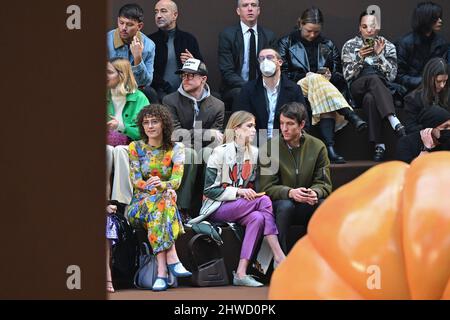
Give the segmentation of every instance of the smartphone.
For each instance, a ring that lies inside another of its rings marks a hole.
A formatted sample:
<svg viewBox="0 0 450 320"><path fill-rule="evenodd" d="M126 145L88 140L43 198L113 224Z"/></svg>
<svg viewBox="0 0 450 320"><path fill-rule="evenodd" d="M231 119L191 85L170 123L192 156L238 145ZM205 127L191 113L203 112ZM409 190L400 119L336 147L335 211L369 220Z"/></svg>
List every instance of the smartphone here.
<svg viewBox="0 0 450 320"><path fill-rule="evenodd" d="M375 41L375 39L373 38L366 38L364 41L365 45L369 47L374 47Z"/></svg>

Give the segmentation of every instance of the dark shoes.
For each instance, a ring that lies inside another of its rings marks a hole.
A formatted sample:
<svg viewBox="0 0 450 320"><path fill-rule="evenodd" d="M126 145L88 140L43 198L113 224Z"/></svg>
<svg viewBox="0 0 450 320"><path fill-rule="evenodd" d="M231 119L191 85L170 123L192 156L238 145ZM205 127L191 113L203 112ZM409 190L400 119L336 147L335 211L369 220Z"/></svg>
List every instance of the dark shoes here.
<svg viewBox="0 0 450 320"><path fill-rule="evenodd" d="M374 156L373 160L376 162L380 162L384 160L385 153L385 149L379 146L378 145L375 149Z"/></svg>
<svg viewBox="0 0 450 320"><path fill-rule="evenodd" d="M328 145L330 146L327 146L328 157L329 157L331 163L340 164L346 163L345 159L341 156L337 154L332 145Z"/></svg>
<svg viewBox="0 0 450 320"><path fill-rule="evenodd" d="M406 135L405 127L400 123L398 123L395 127L394 132L395 130L396 135L400 138Z"/></svg>
<svg viewBox="0 0 450 320"><path fill-rule="evenodd" d="M361 132L366 129L367 129L367 123L358 116L359 115L349 108L342 108L336 111L343 116L346 120L352 124L356 130L357 132Z"/></svg>
<svg viewBox="0 0 450 320"><path fill-rule="evenodd" d="M346 120L350 122L355 128L357 132L361 132L367 129L368 126L366 122L359 117L355 112L349 112L347 116L346 115Z"/></svg>

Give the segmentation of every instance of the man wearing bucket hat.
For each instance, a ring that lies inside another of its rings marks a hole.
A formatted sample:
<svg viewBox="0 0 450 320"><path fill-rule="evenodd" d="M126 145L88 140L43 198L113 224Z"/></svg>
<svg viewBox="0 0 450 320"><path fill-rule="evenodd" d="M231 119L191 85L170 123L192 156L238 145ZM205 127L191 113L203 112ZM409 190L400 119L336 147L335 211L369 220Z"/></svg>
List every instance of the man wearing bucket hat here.
<svg viewBox="0 0 450 320"><path fill-rule="evenodd" d="M174 138L178 141L182 141L186 147L186 158L184 174L181 186L178 190L178 206L185 219L189 219L195 209L200 206L201 200L201 194L194 194L194 190L204 190L198 186L194 188L197 184L203 184L202 174L203 170L198 170L198 165L202 164L202 158L206 161L213 148L217 145L222 143L222 135L224 116L224 103L210 94L210 89L207 83L208 70L204 62L194 58L190 58L184 63L182 68L175 72L181 76L181 84L177 91L164 97L163 104L167 106L171 112L174 123Z"/></svg>

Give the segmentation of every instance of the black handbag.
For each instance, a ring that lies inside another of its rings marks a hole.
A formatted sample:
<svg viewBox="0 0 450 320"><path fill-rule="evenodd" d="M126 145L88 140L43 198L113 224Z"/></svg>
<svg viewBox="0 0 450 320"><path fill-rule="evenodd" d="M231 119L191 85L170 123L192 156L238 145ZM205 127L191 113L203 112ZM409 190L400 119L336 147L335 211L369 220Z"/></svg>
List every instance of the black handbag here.
<svg viewBox="0 0 450 320"><path fill-rule="evenodd" d="M221 286L228 285L229 281L224 259L221 255L220 249L218 245L209 235L201 234L197 234L191 238L188 245L192 266L192 274L191 281L192 285L201 287L216 286Z"/></svg>
<svg viewBox="0 0 450 320"><path fill-rule="evenodd" d="M138 267L138 247L136 235L134 230L123 215L116 213L110 214L110 216L117 229L118 238L116 243L112 246L111 253L111 269L114 288L118 289L133 288L133 277Z"/></svg>

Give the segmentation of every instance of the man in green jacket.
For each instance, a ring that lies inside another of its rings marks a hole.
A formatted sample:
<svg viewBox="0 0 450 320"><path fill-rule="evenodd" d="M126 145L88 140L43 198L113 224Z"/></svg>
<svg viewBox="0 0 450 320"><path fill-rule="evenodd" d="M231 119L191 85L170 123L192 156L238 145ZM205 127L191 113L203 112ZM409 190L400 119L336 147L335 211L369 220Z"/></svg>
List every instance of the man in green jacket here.
<svg viewBox="0 0 450 320"><path fill-rule="evenodd" d="M303 132L307 115L305 107L299 102L291 102L282 107L279 114L281 134L274 136L261 151L266 150L270 160L266 163L261 159L260 185L262 190L272 199L281 248L288 254L287 241L287 233L291 225L302 225L306 226L313 213L320 203L324 199L331 193L332 188L329 167L330 163L325 145L322 141ZM278 149L278 155L270 151Z"/></svg>

